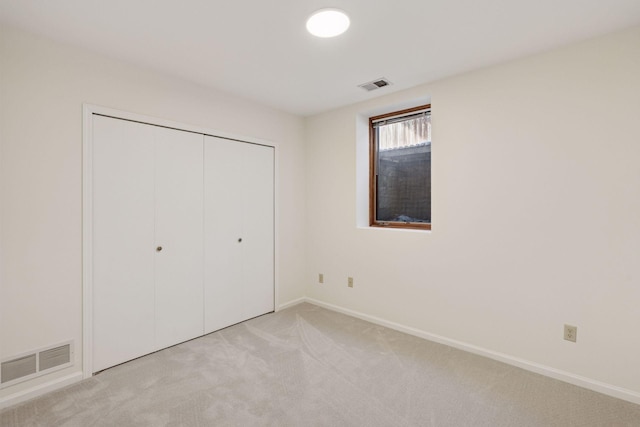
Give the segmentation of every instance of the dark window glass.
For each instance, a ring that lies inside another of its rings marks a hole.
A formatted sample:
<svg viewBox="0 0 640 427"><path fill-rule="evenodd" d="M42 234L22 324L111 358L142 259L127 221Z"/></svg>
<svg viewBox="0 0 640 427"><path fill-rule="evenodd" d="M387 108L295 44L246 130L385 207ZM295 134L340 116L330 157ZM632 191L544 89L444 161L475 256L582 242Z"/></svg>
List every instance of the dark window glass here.
<svg viewBox="0 0 640 427"><path fill-rule="evenodd" d="M370 125L372 135L371 142L372 157L371 186L372 211L370 225L409 228L421 228L430 229L431 219L431 116L429 106L423 106L418 108L371 118Z"/></svg>

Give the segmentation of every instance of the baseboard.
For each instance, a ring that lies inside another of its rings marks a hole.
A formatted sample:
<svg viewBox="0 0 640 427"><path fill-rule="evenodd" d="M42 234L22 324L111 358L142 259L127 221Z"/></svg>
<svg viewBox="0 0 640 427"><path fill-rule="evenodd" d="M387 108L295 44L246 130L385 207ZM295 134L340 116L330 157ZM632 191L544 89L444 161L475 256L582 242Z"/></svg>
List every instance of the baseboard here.
<svg viewBox="0 0 640 427"><path fill-rule="evenodd" d="M26 401L42 395L64 387L80 381L84 378L82 372L76 372L66 376L52 380L12 394L4 397L0 398L0 410Z"/></svg>
<svg viewBox="0 0 640 427"><path fill-rule="evenodd" d="M303 298L304 301L324 308L357 318L431 341L447 345L465 351L492 359L536 373L597 392L633 403L640 404L640 393L560 370L523 359L490 350L434 334L359 312L310 298ZM294 305L303 301L296 300Z"/></svg>
<svg viewBox="0 0 640 427"><path fill-rule="evenodd" d="M303 297L302 297L280 304L278 307L276 311L279 311L307 301L307 298Z"/></svg>

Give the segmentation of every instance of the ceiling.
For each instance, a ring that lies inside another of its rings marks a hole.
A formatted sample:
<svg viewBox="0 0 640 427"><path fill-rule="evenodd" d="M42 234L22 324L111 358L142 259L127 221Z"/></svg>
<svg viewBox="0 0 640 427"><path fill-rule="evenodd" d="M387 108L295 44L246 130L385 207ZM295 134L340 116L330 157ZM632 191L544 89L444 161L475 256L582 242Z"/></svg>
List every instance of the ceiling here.
<svg viewBox="0 0 640 427"><path fill-rule="evenodd" d="M640 0L347 0L54 0L0 0L0 21L64 42L86 47L98 52L227 92L298 115L306 116L481 67L528 55L572 42L640 24ZM317 39L306 32L305 21L312 12L325 6L344 9L351 17L351 27L344 35L330 39ZM393 85L369 93L356 86L381 77L387 77Z"/></svg>

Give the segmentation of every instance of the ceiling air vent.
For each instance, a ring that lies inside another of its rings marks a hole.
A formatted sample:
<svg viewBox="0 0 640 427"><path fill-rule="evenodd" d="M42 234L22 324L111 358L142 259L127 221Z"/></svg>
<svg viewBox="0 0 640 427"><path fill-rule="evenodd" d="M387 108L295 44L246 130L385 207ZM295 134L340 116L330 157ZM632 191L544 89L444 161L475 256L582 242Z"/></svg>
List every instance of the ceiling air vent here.
<svg viewBox="0 0 640 427"><path fill-rule="evenodd" d="M391 85L391 82L385 78L381 78L373 81L358 85L360 87L367 91L371 91L387 86Z"/></svg>

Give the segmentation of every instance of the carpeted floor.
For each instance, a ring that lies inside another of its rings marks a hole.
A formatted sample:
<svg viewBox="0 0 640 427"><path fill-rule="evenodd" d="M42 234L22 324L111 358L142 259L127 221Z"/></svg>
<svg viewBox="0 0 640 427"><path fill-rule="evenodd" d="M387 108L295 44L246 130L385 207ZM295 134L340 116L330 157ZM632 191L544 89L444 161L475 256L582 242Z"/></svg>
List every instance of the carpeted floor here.
<svg viewBox="0 0 640 427"><path fill-rule="evenodd" d="M301 304L274 314L269 314L110 369L85 381L15 407L5 409L0 415L0 426L357 426L640 426L640 406L606 396L522 370L508 365L414 337L307 304Z"/></svg>

